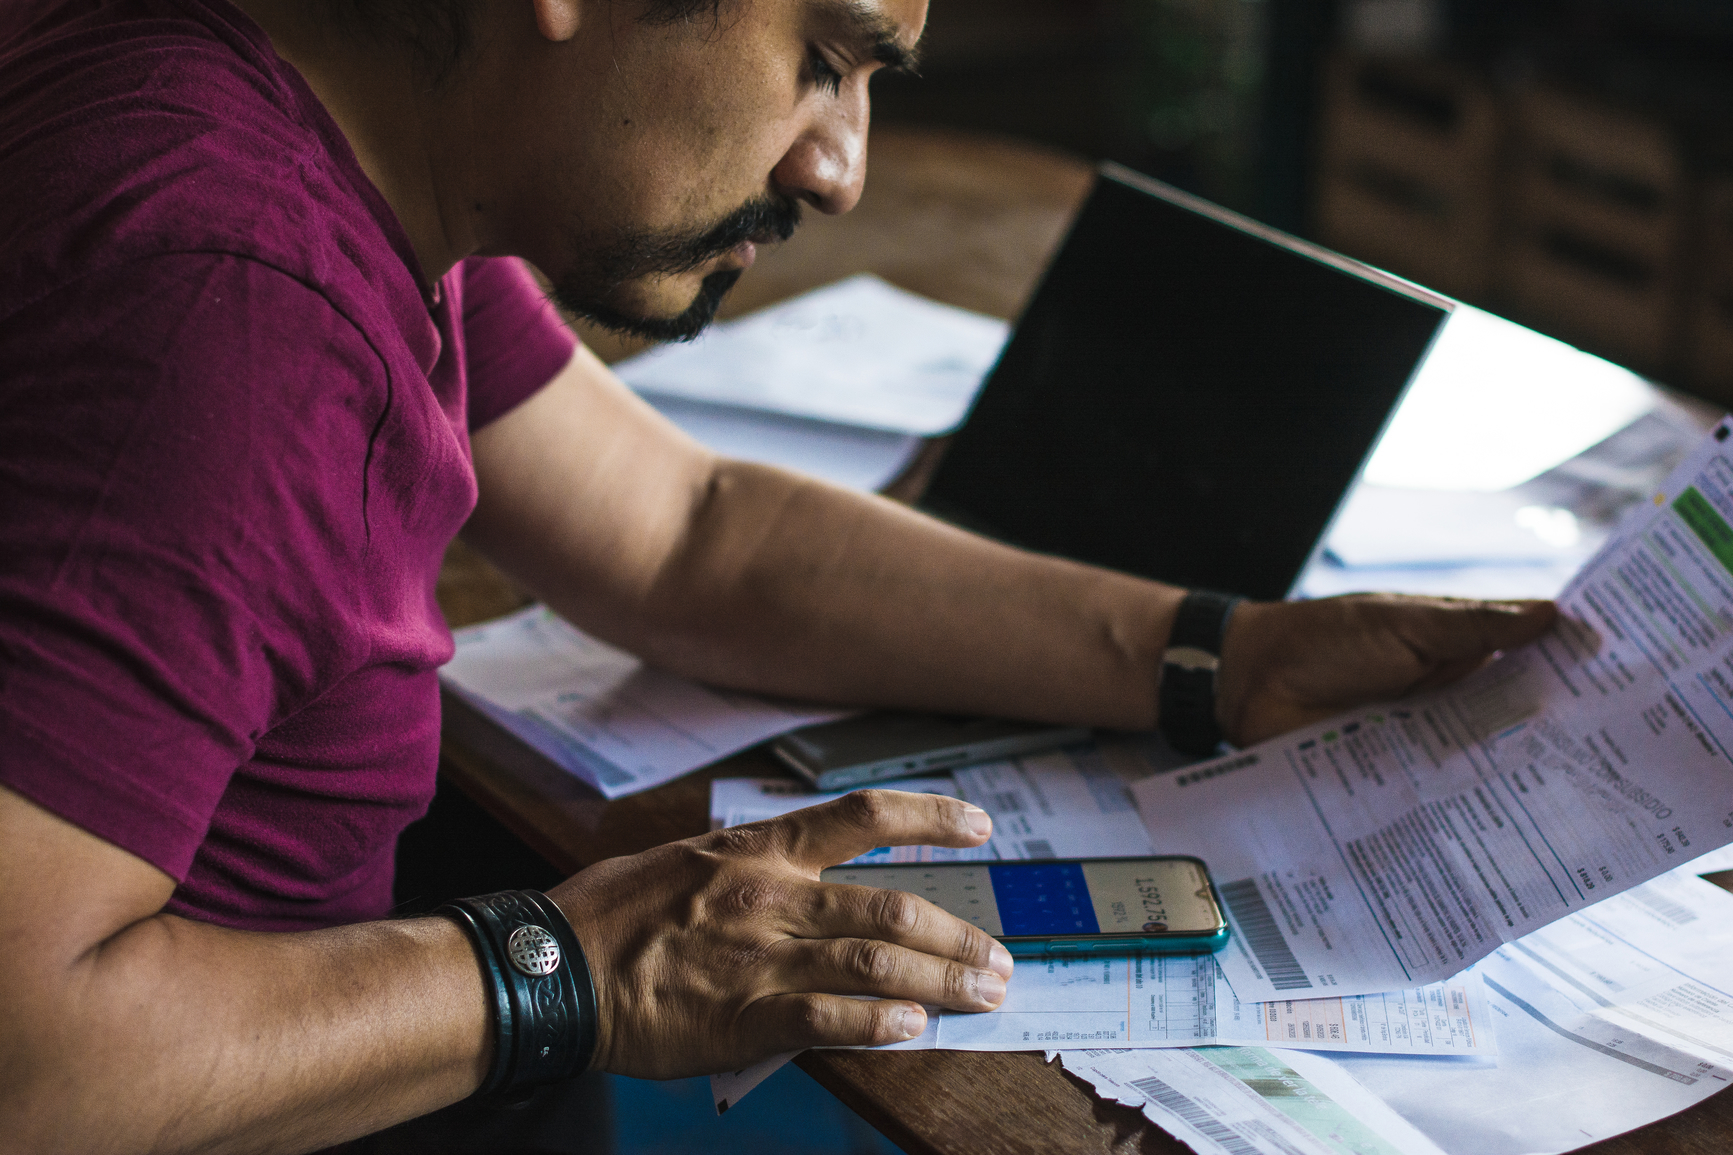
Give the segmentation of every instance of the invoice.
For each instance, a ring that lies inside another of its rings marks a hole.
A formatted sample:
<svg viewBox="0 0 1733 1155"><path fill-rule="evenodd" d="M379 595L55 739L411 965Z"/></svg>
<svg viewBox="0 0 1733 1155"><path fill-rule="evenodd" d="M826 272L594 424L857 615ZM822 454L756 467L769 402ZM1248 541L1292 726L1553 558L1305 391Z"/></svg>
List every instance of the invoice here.
<svg viewBox="0 0 1733 1155"><path fill-rule="evenodd" d="M1561 597L1562 622L1554 632L1447 690L1353 712L1234 755L1138 783L1133 792L1161 852L1198 854L1210 864L1237 932L1221 963L1245 999L1371 992L1444 979L1514 939L1733 839L1733 500L1732 426L1724 422L1581 572Z"/></svg>
<svg viewBox="0 0 1733 1155"><path fill-rule="evenodd" d="M807 724L843 717L847 712L792 705L709 687L646 666L633 656L586 635L540 605L455 633L456 656L440 670L441 683L516 737L612 799L647 789L771 737Z"/></svg>
<svg viewBox="0 0 1733 1155"><path fill-rule="evenodd" d="M1683 1110L1729 1084L1733 1059L1733 897L1680 869L1499 949L1480 966L1499 1033L1500 1062L1497 1068L1473 1061L1255 1050L1067 1052L1065 1064L1104 1095L1136 1107L1203 1155L1398 1155L1530 1155L1571 1150Z"/></svg>

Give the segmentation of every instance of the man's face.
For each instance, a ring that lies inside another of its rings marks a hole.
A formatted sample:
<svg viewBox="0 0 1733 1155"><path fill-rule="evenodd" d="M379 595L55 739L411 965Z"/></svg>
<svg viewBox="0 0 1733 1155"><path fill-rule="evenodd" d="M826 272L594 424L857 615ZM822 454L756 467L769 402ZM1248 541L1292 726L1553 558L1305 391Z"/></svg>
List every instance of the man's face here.
<svg viewBox="0 0 1733 1155"><path fill-rule="evenodd" d="M613 328L659 339L690 338L710 321L722 296L754 259L758 246L786 239L799 222L802 205L835 214L854 206L864 180L869 76L909 56L924 24L926 0L723 0L718 10L671 22L645 21L638 0L539 0L542 33L550 49L514 95L518 108L532 107L530 137L538 154L509 219L529 223L534 233L507 239L514 250L529 253L554 282L561 305ZM544 17L547 11L575 13L568 39Z"/></svg>

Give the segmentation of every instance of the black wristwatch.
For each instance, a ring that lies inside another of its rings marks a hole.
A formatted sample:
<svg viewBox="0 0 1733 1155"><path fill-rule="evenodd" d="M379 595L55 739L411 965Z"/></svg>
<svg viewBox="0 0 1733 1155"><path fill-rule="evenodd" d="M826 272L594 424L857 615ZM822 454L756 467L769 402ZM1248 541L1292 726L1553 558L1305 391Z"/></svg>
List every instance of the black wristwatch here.
<svg viewBox="0 0 1733 1155"><path fill-rule="evenodd" d="M1224 737L1216 717L1217 677L1222 646L1231 616L1243 598L1213 591L1193 590L1181 601L1163 658L1159 691L1160 730L1177 751L1202 757L1215 754Z"/></svg>

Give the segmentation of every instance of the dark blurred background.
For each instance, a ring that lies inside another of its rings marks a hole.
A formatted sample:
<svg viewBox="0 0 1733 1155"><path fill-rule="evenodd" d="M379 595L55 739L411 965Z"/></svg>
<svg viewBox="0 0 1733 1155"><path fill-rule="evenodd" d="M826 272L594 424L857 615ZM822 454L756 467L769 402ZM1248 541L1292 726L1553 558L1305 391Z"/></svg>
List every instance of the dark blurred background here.
<svg viewBox="0 0 1733 1155"><path fill-rule="evenodd" d="M1115 160L1573 342L1715 401L1733 402L1733 0L932 0L922 77L875 81L875 122L968 128L1044 142L1090 158Z"/></svg>

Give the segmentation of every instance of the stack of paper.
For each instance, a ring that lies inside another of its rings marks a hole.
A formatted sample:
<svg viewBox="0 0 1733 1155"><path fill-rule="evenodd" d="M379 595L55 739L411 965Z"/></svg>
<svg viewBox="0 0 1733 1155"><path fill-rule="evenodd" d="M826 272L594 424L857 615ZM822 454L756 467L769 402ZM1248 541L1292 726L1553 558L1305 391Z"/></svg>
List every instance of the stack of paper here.
<svg viewBox="0 0 1733 1155"><path fill-rule="evenodd" d="M1470 973L1483 980L1500 1039L1498 1064L1462 1059L1408 1059L1259 1048L1066 1052L1063 1063L1104 1097L1133 1106L1203 1155L1361 1155L1532 1155L1568 1151L1674 1114L1725 1088L1733 1074L1733 896L1682 869L1504 947Z"/></svg>
<svg viewBox="0 0 1733 1155"><path fill-rule="evenodd" d="M998 1012L931 1014L926 1034L896 1048L1046 1049L1107 1097L1134 1106L1202 1153L1511 1155L1568 1150L1678 1112L1733 1081L1733 897L1695 876L1733 863L1733 806L1726 793L1733 725L1733 420L1698 447L1568 585L1557 632L1445 691L1348 715L1221 759L1141 778L1132 786L1149 839L1097 837L1149 748L1132 742L999 763L958 776L958 794L996 812L995 853L1029 853L1030 834L1059 854L1194 853L1210 862L1235 932L1215 960L1139 959L1022 963ZM718 1102L733 1101L780 1060L715 1080Z"/></svg>
<svg viewBox="0 0 1733 1155"><path fill-rule="evenodd" d="M1238 996L1213 958L1143 956L1117 959L1022 961L1015 970L1005 1002L995 1012L968 1014L930 1008L927 1030L915 1039L885 1048L1009 1051L1120 1046L1170 1048L1212 1043L1304 1045L1332 1051L1493 1056L1497 1047L1480 983L1464 979L1358 997L1246 1002ZM994 838L979 850L962 852L932 847L881 848L859 858L857 863L1139 855L1157 853L1129 792L1128 781L1149 772L1163 751L1146 741L1118 740L957 770L951 779L906 780L890 786L957 795L988 810L995 819ZM802 793L789 781L745 779L712 782L711 822L714 828L772 817L842 795ZM782 1055L750 1068L712 1078L718 1110L725 1110L793 1056Z"/></svg>
<svg viewBox="0 0 1733 1155"><path fill-rule="evenodd" d="M633 656L586 635L542 606L534 606L507 617L455 632L456 654L440 671L441 684L509 732L610 799L646 790L791 729L848 715L846 711L822 710L711 688L649 667Z"/></svg>
<svg viewBox="0 0 1733 1155"><path fill-rule="evenodd" d="M662 346L614 366L615 372L691 436L726 456L778 465L858 489L878 490L902 471L923 438L947 432L958 426L1010 333L1005 322L921 298L864 273L734 321L717 324L692 343Z"/></svg>

